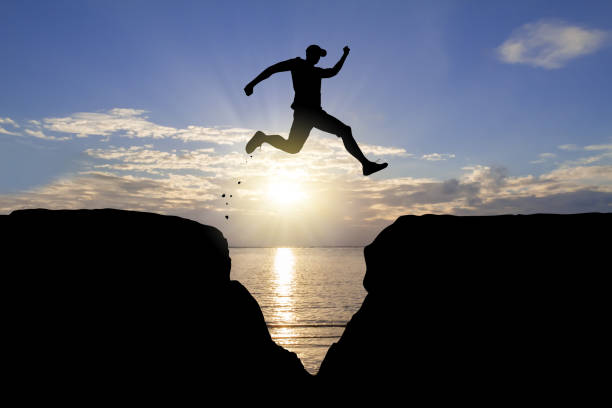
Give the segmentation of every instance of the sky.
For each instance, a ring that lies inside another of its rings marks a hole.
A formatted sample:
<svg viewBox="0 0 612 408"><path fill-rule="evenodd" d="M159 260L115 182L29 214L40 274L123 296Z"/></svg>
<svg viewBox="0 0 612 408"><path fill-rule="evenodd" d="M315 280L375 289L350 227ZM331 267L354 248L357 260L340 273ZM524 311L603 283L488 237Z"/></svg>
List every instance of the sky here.
<svg viewBox="0 0 612 408"><path fill-rule="evenodd" d="M612 2L608 1L299 1L55 1L1 0L0 13L0 214L23 208L117 208L180 215L220 228L232 246L324 246L365 245L400 215L429 213L465 215L612 212ZM348 125L368 158L388 162L390 167L370 177L362 177L360 167L335 136L314 130L300 154L285 154L265 145L250 157L243 151L247 140L257 130L286 136L291 125L293 92L289 73L279 73L256 86L253 95L247 97L242 88L270 64L304 55L309 44L318 44L329 52L317 66L333 67L347 44L352 49L339 75L322 81L322 108Z"/></svg>

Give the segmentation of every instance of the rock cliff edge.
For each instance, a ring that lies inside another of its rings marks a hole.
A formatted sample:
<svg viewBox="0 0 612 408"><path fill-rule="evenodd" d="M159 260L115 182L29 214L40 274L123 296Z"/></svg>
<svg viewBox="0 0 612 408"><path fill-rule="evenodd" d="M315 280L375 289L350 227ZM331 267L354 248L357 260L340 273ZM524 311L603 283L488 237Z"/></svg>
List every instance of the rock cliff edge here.
<svg viewBox="0 0 612 408"><path fill-rule="evenodd" d="M257 302L241 284L230 279L231 261L226 240L218 229L181 218L147 213L106 209L65 211L23 210L0 217L2 236L2 274L5 309L3 328L5 372L9 373L7 385L26 401L39 400L175 403L202 397L202 392L220 385L267 384L272 389L314 394L321 390L349 398L385 397L426 404L466 402L484 404L566 401L582 402L596 398L607 383L602 372L609 367L609 295L611 214L542 215L475 217L433 216L403 216L382 231L364 251L367 268L363 283L368 295L338 342L331 346L316 377L309 376L296 355L273 343Z"/></svg>
<svg viewBox="0 0 612 408"><path fill-rule="evenodd" d="M609 360L606 344L610 343L607 325L609 320L610 231L612 226L612 214L600 214L463 217L426 215L400 217L365 248L366 272L363 284L368 293L359 311L353 316L340 340L330 348L317 376L318 380L332 389L347 383L374 397L383 387L392 395L404 395L413 402L479 402L487 403L568 400L586 401L604 383L599 371Z"/></svg>
<svg viewBox="0 0 612 408"><path fill-rule="evenodd" d="M175 403L183 399L202 398L202 392L218 384L233 385L244 383L303 383L310 377L295 354L275 344L272 340L257 302L239 282L230 280L231 263L227 241L218 229L178 217L112 209L54 211L38 209L17 211L1 217L4 301L6 305L3 329L5 356L3 366L10 375L10 386L24 398L41 398L50 401L61 397L62 401L151 402L169 401Z"/></svg>

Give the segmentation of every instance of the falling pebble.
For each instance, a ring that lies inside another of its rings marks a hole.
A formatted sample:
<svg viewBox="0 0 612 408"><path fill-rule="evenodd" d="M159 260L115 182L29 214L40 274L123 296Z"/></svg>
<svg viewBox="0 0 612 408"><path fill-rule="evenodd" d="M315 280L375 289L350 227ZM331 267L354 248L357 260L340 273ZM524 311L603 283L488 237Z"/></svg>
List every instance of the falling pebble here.
<svg viewBox="0 0 612 408"><path fill-rule="evenodd" d="M226 214L225 217L228 221L229 218L228 214L227 216Z"/></svg>
<svg viewBox="0 0 612 408"><path fill-rule="evenodd" d="M237 184L241 184L241 180L240 182L239 180Z"/></svg>
<svg viewBox="0 0 612 408"><path fill-rule="evenodd" d="M254 156L250 155L250 159L251 158Z"/></svg>
<svg viewBox="0 0 612 408"><path fill-rule="evenodd" d="M230 195L230 199L232 196L233 195Z"/></svg>
<svg viewBox="0 0 612 408"><path fill-rule="evenodd" d="M226 195L224 192L221 197L223 197L223 199Z"/></svg>
<svg viewBox="0 0 612 408"><path fill-rule="evenodd" d="M226 202L226 205L228 205L228 202Z"/></svg>

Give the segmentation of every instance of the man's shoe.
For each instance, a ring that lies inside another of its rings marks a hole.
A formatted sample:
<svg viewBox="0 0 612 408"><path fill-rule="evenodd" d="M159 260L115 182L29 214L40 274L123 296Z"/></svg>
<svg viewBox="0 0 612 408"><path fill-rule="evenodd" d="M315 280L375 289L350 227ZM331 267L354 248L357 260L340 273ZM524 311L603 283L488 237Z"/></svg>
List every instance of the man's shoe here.
<svg viewBox="0 0 612 408"><path fill-rule="evenodd" d="M370 163L364 166L363 167L363 174L364 176L368 176L383 169L387 167L389 165L386 163L380 163L370 162Z"/></svg>
<svg viewBox="0 0 612 408"><path fill-rule="evenodd" d="M249 141L246 145L246 151L249 155L250 154L258 147L263 143L265 135L262 131L257 131Z"/></svg>

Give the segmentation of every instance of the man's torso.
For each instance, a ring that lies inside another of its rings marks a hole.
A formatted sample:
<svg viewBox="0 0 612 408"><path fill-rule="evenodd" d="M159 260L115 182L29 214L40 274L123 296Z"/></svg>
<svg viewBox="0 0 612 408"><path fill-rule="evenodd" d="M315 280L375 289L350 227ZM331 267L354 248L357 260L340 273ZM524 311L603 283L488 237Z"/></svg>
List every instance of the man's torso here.
<svg viewBox="0 0 612 408"><path fill-rule="evenodd" d="M298 57L292 60L292 65L291 72L295 97L293 102L290 108L297 109L303 108L308 109L321 109L321 89L322 69L311 65L301 58Z"/></svg>

